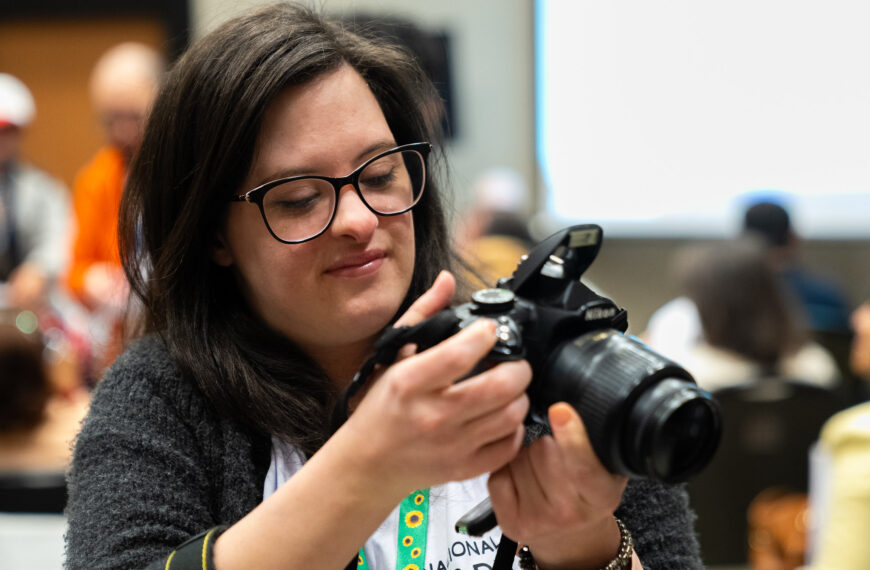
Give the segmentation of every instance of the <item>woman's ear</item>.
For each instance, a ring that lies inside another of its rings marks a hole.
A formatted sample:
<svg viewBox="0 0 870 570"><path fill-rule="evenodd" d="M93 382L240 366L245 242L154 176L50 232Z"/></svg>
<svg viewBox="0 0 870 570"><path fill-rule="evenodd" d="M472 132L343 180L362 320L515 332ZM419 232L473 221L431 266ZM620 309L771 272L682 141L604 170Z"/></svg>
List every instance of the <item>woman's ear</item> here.
<svg viewBox="0 0 870 570"><path fill-rule="evenodd" d="M211 251L211 259L217 264L223 267L229 267L233 265L234 261L233 256L230 250L227 246L222 232L217 232Z"/></svg>

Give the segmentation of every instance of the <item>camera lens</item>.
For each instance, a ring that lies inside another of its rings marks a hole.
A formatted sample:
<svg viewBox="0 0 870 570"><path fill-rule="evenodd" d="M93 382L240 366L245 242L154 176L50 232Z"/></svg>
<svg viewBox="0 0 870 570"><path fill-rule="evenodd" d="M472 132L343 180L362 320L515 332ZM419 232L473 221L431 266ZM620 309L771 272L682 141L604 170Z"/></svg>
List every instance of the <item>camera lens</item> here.
<svg viewBox="0 0 870 570"><path fill-rule="evenodd" d="M628 414L624 448L634 468L654 478L668 482L683 481L703 468L712 457L718 443L718 415L714 402L707 393L683 379L666 378L642 393Z"/></svg>
<svg viewBox="0 0 870 570"><path fill-rule="evenodd" d="M696 385L688 372L635 339L611 329L588 333L561 345L553 352L541 375L535 378L530 399L537 407L532 413L544 417L548 406L558 401L566 401L575 407L583 419L592 445L601 461L611 472L633 477L644 477L669 482L683 481L706 466L717 448L721 432L721 420L718 406L709 394Z"/></svg>

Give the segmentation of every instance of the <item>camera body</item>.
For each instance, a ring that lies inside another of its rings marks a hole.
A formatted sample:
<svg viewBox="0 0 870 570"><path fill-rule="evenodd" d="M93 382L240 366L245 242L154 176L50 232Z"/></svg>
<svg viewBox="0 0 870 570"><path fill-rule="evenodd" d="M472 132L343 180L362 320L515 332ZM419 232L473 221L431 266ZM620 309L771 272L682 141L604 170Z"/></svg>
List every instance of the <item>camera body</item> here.
<svg viewBox="0 0 870 570"><path fill-rule="evenodd" d="M721 435L721 415L717 404L708 393L699 388L686 370L651 349L635 338L624 334L628 327L627 312L590 289L579 279L596 257L601 245L602 231L598 225L575 225L552 235L530 251L511 277L500 279L497 288L475 291L470 302L446 310L417 326L423 329L429 328L429 346L484 317L497 322L497 343L477 368L484 369L506 360L527 359L534 373L528 392L531 406L528 422L546 423L548 406L564 400L576 408L585 424L592 446L604 466L611 472L633 477L645 477L672 483L682 481L701 470L713 456Z"/></svg>

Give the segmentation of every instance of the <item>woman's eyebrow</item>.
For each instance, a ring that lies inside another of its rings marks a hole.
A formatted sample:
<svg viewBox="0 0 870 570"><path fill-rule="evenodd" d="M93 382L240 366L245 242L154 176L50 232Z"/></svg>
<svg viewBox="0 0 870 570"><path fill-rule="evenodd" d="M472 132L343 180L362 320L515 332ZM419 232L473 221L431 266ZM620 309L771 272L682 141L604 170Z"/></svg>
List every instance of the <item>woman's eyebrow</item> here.
<svg viewBox="0 0 870 570"><path fill-rule="evenodd" d="M315 174L315 169L304 167L291 167L277 170L272 172L268 175L261 178L254 185L255 188L272 181L296 176L311 175ZM382 151L388 150L395 147L396 143L392 140L384 139L368 146L355 157L355 163L361 164L370 157Z"/></svg>
<svg viewBox="0 0 870 570"><path fill-rule="evenodd" d="M396 143L392 139L388 140L386 139L375 143L366 148L356 157L356 161L360 164L370 157L379 152L388 150L395 147Z"/></svg>
<svg viewBox="0 0 870 570"><path fill-rule="evenodd" d="M254 184L254 189L266 183L281 179L310 174L313 174L310 168L286 168L277 170L261 178Z"/></svg>

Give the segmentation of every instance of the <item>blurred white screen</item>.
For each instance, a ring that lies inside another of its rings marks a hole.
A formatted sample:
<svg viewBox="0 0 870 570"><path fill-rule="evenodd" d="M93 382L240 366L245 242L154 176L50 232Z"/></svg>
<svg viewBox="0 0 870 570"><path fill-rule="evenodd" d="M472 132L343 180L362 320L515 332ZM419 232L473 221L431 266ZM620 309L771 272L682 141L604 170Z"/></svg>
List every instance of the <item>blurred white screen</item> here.
<svg viewBox="0 0 870 570"><path fill-rule="evenodd" d="M545 210L555 221L600 223L611 236L720 236L736 231L745 203L753 193L776 194L789 206L795 227L805 238L870 238L870 4L859 0L734 0L727 2L616 0L610 1L536 0L537 152L547 189Z"/></svg>

